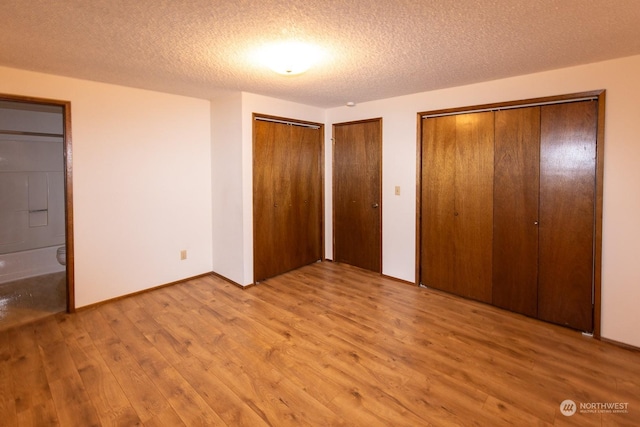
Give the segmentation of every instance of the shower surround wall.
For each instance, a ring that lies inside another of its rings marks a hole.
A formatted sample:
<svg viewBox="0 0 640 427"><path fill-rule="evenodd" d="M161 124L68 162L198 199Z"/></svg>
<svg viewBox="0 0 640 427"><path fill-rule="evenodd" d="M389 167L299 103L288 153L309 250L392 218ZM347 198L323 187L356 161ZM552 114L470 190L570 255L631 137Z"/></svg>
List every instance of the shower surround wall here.
<svg viewBox="0 0 640 427"><path fill-rule="evenodd" d="M59 265L56 259L56 248L65 244L64 166L62 137L10 134L13 131L62 135L62 112L60 108L16 103L0 102L0 283L65 270L64 266Z"/></svg>

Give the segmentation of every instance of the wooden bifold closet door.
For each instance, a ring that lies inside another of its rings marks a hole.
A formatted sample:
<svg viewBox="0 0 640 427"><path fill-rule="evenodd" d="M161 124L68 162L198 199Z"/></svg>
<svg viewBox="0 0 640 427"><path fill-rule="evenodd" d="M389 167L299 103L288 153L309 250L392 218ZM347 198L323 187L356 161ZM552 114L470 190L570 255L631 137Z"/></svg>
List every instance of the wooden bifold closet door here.
<svg viewBox="0 0 640 427"><path fill-rule="evenodd" d="M540 141L540 107L533 107L499 111L495 113L495 164L493 210L494 214L493 235L493 304L509 310L536 317L538 304L538 252Z"/></svg>
<svg viewBox="0 0 640 427"><path fill-rule="evenodd" d="M422 253L421 260L422 281L424 285L485 302L491 302L492 258L492 229L493 213L492 206L493 176L493 113L485 112L423 119L422 184Z"/></svg>
<svg viewBox="0 0 640 427"><path fill-rule="evenodd" d="M544 320L569 326L584 331L593 331L594 232L595 228L597 102L585 101L541 107L540 217L538 307L538 317Z"/></svg>
<svg viewBox="0 0 640 427"><path fill-rule="evenodd" d="M422 284L551 322L590 332L594 330L594 293L597 168L598 101L581 100L474 113L463 113L424 118L422 122L420 280Z"/></svg>
<svg viewBox="0 0 640 427"><path fill-rule="evenodd" d="M321 173L322 131L317 127L309 127L269 121L254 120L254 155L253 177L254 229L254 280L257 282L320 260L322 256L322 177Z"/></svg>
<svg viewBox="0 0 640 427"><path fill-rule="evenodd" d="M592 297L593 293L595 205L597 102L583 101L500 111L496 112L494 216L493 304L517 312L584 331L593 331Z"/></svg>

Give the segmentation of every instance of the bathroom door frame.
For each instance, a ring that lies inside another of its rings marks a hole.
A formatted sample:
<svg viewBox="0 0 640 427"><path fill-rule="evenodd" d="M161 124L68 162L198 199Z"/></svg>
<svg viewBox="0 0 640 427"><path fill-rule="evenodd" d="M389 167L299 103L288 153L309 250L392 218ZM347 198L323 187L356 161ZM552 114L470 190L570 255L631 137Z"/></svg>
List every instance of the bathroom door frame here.
<svg viewBox="0 0 640 427"><path fill-rule="evenodd" d="M66 257L66 297L67 313L75 312L74 260L73 217L73 158L71 124L71 101L66 101L6 94L0 94L0 101L17 102L45 105L51 105L63 108L63 145L64 167L64 186L65 208L65 235Z"/></svg>

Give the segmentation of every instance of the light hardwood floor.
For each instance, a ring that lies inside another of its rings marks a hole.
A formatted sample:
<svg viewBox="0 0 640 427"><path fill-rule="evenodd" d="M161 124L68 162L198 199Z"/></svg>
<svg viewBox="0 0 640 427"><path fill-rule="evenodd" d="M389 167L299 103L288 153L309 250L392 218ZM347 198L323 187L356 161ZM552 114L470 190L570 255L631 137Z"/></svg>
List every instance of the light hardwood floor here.
<svg viewBox="0 0 640 427"><path fill-rule="evenodd" d="M88 426L95 425L195 426L199 425L260 426L326 426L567 425L637 425L640 421L640 353L586 337L576 332L452 296L403 284L356 268L327 262L310 265L242 291L212 275L112 302L70 315L62 314L0 333L0 425L37 425ZM580 403L627 403L626 413L577 413L569 418L560 413L560 403L567 399Z"/></svg>

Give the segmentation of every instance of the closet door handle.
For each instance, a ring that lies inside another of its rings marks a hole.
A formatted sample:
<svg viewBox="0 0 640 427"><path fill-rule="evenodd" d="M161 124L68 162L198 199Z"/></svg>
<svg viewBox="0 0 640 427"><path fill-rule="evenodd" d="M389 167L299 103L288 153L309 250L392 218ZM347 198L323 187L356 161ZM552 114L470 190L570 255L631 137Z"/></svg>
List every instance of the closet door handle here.
<svg viewBox="0 0 640 427"><path fill-rule="evenodd" d="M534 225L537 225L535 226L539 225L539 222L538 221L534 221Z"/></svg>
<svg viewBox="0 0 640 427"><path fill-rule="evenodd" d="M370 206L373 208L378 208L379 206L379 204L378 203L374 203Z"/></svg>

